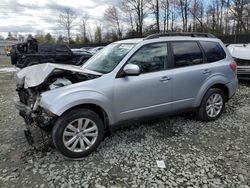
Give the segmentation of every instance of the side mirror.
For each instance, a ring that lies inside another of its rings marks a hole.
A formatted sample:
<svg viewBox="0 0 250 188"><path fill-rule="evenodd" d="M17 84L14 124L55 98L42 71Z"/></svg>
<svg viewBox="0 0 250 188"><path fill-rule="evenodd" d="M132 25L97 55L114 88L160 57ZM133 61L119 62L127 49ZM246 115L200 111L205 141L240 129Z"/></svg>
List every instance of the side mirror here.
<svg viewBox="0 0 250 188"><path fill-rule="evenodd" d="M140 73L140 69L138 65L132 64L127 64L123 69L123 70L125 74L125 76L138 76Z"/></svg>

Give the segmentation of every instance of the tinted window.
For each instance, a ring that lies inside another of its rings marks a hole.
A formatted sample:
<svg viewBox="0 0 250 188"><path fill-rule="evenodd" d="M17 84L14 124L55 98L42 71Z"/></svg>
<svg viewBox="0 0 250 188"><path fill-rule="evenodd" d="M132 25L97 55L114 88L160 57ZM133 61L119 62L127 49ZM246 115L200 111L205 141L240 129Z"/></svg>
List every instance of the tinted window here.
<svg viewBox="0 0 250 188"><path fill-rule="evenodd" d="M45 52L47 53L52 52L50 53L54 52L54 45L49 45L43 44L45 45L39 45L38 47L38 51L42 53L42 52L46 53Z"/></svg>
<svg viewBox="0 0 250 188"><path fill-rule="evenodd" d="M69 52L69 50L66 46L62 45L57 45L56 48L56 52Z"/></svg>
<svg viewBox="0 0 250 188"><path fill-rule="evenodd" d="M226 56L226 55L223 49L219 43L215 42L205 41L201 41L200 43L205 52L206 57L208 62L213 62L221 60L227 57Z"/></svg>
<svg viewBox="0 0 250 188"><path fill-rule="evenodd" d="M174 61L175 67L180 67L194 65L203 63L203 57L202 52L200 48L197 43L198 42L172 42L173 53L174 57Z"/></svg>
<svg viewBox="0 0 250 188"><path fill-rule="evenodd" d="M134 56L130 59L128 63L131 64L135 64L139 66L140 68L141 73L146 73L164 70L167 64L167 44L165 43L159 43L157 44L152 44L144 46L136 52Z"/></svg>

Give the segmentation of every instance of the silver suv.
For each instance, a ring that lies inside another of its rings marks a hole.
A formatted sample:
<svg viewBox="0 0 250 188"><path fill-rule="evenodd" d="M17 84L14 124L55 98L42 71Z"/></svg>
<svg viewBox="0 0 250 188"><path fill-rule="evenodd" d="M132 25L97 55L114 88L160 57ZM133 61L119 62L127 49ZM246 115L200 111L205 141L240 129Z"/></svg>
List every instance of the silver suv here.
<svg viewBox="0 0 250 188"><path fill-rule="evenodd" d="M155 34L143 39L134 39L118 41L110 44L80 67L70 65L46 64L36 65L23 69L17 73L17 90L20 98L15 101L16 106L27 125L26 136L31 144L32 142L30 127L35 125L46 131L52 131L52 136L55 147L64 155L71 158L78 158L86 156L95 150L111 127L129 120L136 120L163 115L175 114L187 111L194 111L202 121L210 121L218 119L224 110L225 104L236 92L238 84L236 73L237 67L227 49L220 40L209 34L197 33L169 33L167 34Z"/></svg>

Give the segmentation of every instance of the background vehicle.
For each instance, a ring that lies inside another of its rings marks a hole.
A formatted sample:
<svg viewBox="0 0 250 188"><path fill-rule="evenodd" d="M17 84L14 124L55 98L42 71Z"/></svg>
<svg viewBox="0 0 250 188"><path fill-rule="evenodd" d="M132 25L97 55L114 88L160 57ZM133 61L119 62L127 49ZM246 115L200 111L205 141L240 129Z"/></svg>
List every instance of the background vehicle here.
<svg viewBox="0 0 250 188"><path fill-rule="evenodd" d="M81 65L93 55L89 53L72 52L70 48L66 45L61 44L59 45L44 44L38 45L36 40L35 39L31 39L25 43L19 43L15 45L12 46L11 57L11 63L16 66L20 68L22 68L33 65L37 64L46 63L55 63L64 64Z"/></svg>
<svg viewBox="0 0 250 188"><path fill-rule="evenodd" d="M233 57L238 66L237 69L237 74L239 79L244 80L250 80L250 44L232 44L227 47L229 50L229 51Z"/></svg>
<svg viewBox="0 0 250 188"><path fill-rule="evenodd" d="M9 56L11 52L12 48L9 46L10 47L5 47L4 50L6 55Z"/></svg>
<svg viewBox="0 0 250 188"><path fill-rule="evenodd" d="M94 48L92 47L83 47L79 49L84 50L90 51L90 50Z"/></svg>
<svg viewBox="0 0 250 188"><path fill-rule="evenodd" d="M104 46L98 46L100 47L96 47L89 50L89 52L92 52L90 53L95 54L104 48Z"/></svg>
<svg viewBox="0 0 250 188"><path fill-rule="evenodd" d="M85 54L89 55L93 56L92 55L88 50L80 49L71 49L72 52L76 54L81 54L85 55Z"/></svg>
<svg viewBox="0 0 250 188"><path fill-rule="evenodd" d="M120 41L110 44L81 67L50 64L37 65L23 69L17 75L19 99L15 104L21 115L25 120L28 128L33 124L47 131L52 131L53 142L58 150L67 157L76 158L87 156L96 149L111 126L128 121L156 117L161 115L176 114L186 111L194 111L202 121L213 121L220 117L225 107L225 103L235 94L238 84L236 73L236 65L227 49L220 40L209 34L193 33L170 33L152 35L144 39L134 39Z"/></svg>

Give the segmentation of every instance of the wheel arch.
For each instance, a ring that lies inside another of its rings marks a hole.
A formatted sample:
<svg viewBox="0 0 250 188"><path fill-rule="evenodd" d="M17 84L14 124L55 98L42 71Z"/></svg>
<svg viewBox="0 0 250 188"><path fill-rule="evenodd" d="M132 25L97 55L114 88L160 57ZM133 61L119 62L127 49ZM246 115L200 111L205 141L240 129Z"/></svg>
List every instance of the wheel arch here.
<svg viewBox="0 0 250 188"><path fill-rule="evenodd" d="M106 111L100 106L96 104L91 103L87 103L85 104L80 104L72 107L68 109L64 112L61 115L61 116L73 110L78 109L80 110L81 109L85 108L91 110L97 114L98 115L99 115L103 122L105 127L103 128L108 129L109 125L109 117Z"/></svg>
<svg viewBox="0 0 250 188"><path fill-rule="evenodd" d="M226 84L227 83L220 81L222 82L210 82L212 83L208 84L207 85L202 87L199 92L195 101L195 107L201 106L200 105L201 103L203 98L208 90L212 88L217 88L222 90L225 95L226 99L226 103L229 99L229 89Z"/></svg>
<svg viewBox="0 0 250 188"><path fill-rule="evenodd" d="M215 84L208 89L213 88L217 88L221 90L222 90L225 95L226 99L226 103L229 99L229 91L228 87L224 84L218 83L219 84Z"/></svg>

